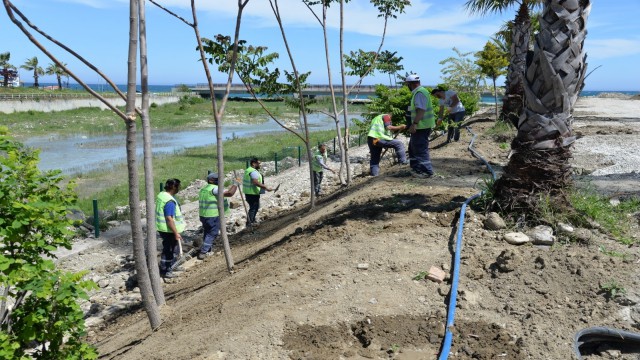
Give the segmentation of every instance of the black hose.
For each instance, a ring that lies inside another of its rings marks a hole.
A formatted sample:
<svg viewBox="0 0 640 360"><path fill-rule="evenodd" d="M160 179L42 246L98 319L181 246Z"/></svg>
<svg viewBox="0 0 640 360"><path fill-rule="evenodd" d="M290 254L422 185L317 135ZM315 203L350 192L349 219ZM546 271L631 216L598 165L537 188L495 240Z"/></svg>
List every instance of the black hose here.
<svg viewBox="0 0 640 360"><path fill-rule="evenodd" d="M626 353L640 353L640 334L622 330L603 327L594 327L581 330L575 335L574 342L574 350L578 360L583 360L580 350L584 345L593 347L599 343L605 343L609 344L614 343L619 343Z"/></svg>

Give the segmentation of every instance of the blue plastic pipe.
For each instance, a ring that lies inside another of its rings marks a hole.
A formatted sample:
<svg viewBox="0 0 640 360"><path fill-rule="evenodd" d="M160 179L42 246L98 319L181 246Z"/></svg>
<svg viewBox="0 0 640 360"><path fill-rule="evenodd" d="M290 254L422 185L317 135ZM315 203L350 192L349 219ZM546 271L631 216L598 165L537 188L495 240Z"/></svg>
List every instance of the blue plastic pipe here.
<svg viewBox="0 0 640 360"><path fill-rule="evenodd" d="M453 335L452 329L454 325L455 313L457 298L457 292L459 280L461 255L462 243L462 239L466 209L469 203L483 194L481 192L465 200L461 208L459 219L458 229L456 237L456 247L454 256L454 260L452 282L448 307L447 320L444 338L440 353L439 360L447 360L450 353ZM473 133L469 127L465 128L473 135L468 148L471 153L482 161L490 171L494 180L496 179L495 173L490 165L473 147L474 142L477 135Z"/></svg>

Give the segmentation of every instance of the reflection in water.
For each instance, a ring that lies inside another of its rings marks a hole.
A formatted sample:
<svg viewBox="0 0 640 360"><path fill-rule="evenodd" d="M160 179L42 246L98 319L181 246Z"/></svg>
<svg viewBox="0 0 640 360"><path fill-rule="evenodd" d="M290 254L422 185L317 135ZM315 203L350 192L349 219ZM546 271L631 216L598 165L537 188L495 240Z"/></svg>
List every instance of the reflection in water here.
<svg viewBox="0 0 640 360"><path fill-rule="evenodd" d="M125 139L125 134L120 135L100 136L92 136L80 135L64 137L53 135L28 139L24 144L30 147L41 149L39 169L44 170L59 169L66 174L86 172L124 162L126 158ZM192 147L198 147L216 144L215 126L204 129L170 132L152 132L152 146L154 154L171 153ZM285 131L272 120L264 123L247 125L242 124L224 125L222 135L223 139L229 139L233 137L244 137L267 132ZM308 118L311 130L327 130L336 128L334 121L321 114L311 114ZM142 156L142 133L138 132L137 151L138 155Z"/></svg>

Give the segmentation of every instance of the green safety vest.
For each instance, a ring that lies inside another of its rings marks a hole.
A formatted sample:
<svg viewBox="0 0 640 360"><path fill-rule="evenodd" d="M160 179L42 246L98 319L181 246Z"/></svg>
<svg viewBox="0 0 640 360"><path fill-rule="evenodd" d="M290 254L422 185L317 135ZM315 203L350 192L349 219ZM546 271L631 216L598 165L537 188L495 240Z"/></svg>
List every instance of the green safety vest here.
<svg viewBox="0 0 640 360"><path fill-rule="evenodd" d="M370 129L368 135L370 137L385 140L392 140L393 138L391 133L392 132L385 128L383 118L384 114L381 114L372 119Z"/></svg>
<svg viewBox="0 0 640 360"><path fill-rule="evenodd" d="M411 98L410 108L411 114L411 121L414 122L416 115L416 110L414 102L416 93L420 92L424 94L426 98L426 107L425 112L423 118L416 127L416 129L424 129L431 128L435 127L435 117L431 100L429 92L423 87L421 86L416 89Z"/></svg>
<svg viewBox="0 0 640 360"><path fill-rule="evenodd" d="M326 151L324 155L318 150L317 150L314 155L313 161L312 164L312 170L315 172L323 172L323 168L320 164L320 158L322 158L326 166L326 162L327 160Z"/></svg>
<svg viewBox="0 0 640 360"><path fill-rule="evenodd" d="M252 180L250 176L251 173L258 170L251 167L250 167L245 170L245 171L243 179L243 190L245 194L254 195L259 195L260 193L261 188L255 185L253 185ZM259 176L258 180L261 184L263 179L261 174L258 172Z"/></svg>
<svg viewBox="0 0 640 360"><path fill-rule="evenodd" d="M199 193L199 216L204 217L218 217L219 215L217 197L218 196L213 194L213 191L219 187L213 184L209 184L201 189ZM224 199L224 204L225 214L229 214L229 207L227 199Z"/></svg>
<svg viewBox="0 0 640 360"><path fill-rule="evenodd" d="M168 227L164 214L164 208L166 204L170 201L174 201L176 204L176 212L174 220L176 229L180 234L185 230L186 226L183 216L182 217L180 206L177 200L170 194L165 191L159 193L156 199L156 218L157 230L160 232L170 233L172 232Z"/></svg>

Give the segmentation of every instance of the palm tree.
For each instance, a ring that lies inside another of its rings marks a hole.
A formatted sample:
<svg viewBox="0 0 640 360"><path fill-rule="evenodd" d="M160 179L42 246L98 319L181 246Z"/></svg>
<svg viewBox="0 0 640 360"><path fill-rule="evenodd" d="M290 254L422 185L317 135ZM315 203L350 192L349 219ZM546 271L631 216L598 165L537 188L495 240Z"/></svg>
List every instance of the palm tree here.
<svg viewBox="0 0 640 360"><path fill-rule="evenodd" d="M8 87L9 81L13 75L16 68L15 66L9 63L10 57L10 52L6 52L4 53L0 53L0 74L3 78L3 87Z"/></svg>
<svg viewBox="0 0 640 360"><path fill-rule="evenodd" d="M586 56L583 46L587 31L585 26L590 8L590 0L571 2L561 0L546 0L543 13L540 19L540 32L536 37L533 55L526 70L524 80L525 104L517 134L511 145L513 153L503 175L494 185L495 200L500 209L516 216L524 215L530 213L536 214L538 202L550 200L552 204L568 208L564 190L571 184L571 172L569 161L571 156L570 147L575 140L571 127L573 107L583 86L586 72Z"/></svg>
<svg viewBox="0 0 640 360"><path fill-rule="evenodd" d="M38 79L40 75L44 75L45 73L43 68L38 65L38 61L37 57L34 56L34 57L26 60L24 64L20 66L22 68L28 71L33 71L34 84L33 87L39 87L39 84Z"/></svg>
<svg viewBox="0 0 640 360"><path fill-rule="evenodd" d="M523 81L523 77L526 65L526 57L529 47L532 26L531 21L530 9L541 4L544 0L469 0L465 3L465 7L472 13L478 13L482 15L489 13L501 12L516 4L520 4L515 18L512 22L510 56L511 54L510 64L507 70L506 89L503 104L502 115L503 119L507 118L513 122L517 127L519 117L521 113L524 99Z"/></svg>
<svg viewBox="0 0 640 360"><path fill-rule="evenodd" d="M57 80L59 90L62 90L62 83L61 79L63 75L64 76L67 75L66 71L61 67L54 63L50 63L48 67L44 70L47 75L55 75ZM62 65L66 67L67 63L62 63Z"/></svg>

